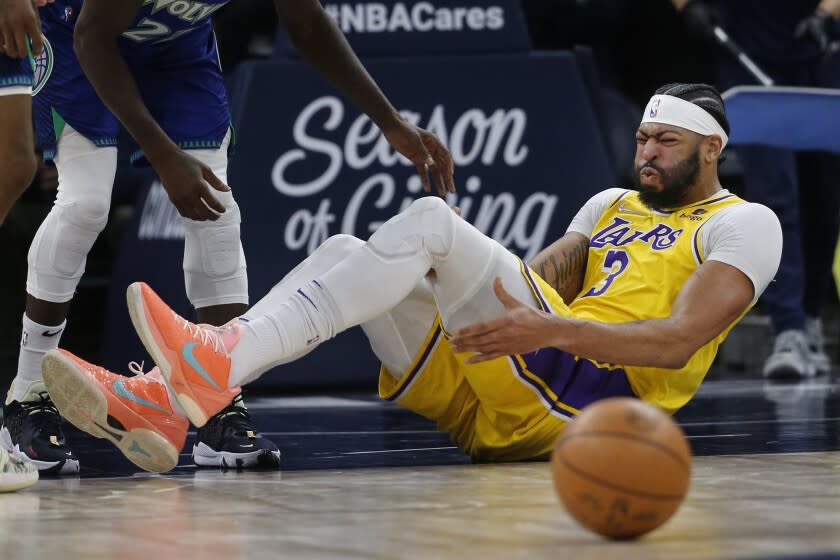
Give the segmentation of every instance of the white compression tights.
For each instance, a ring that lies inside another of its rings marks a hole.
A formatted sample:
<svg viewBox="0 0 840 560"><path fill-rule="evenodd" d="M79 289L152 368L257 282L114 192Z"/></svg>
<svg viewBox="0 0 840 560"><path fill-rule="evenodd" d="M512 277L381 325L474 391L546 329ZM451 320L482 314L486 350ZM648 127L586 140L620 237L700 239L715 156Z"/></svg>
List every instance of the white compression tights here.
<svg viewBox="0 0 840 560"><path fill-rule="evenodd" d="M71 300L85 268L86 257L98 236L107 223L112 189L117 163L117 150L113 147L98 147L68 125L64 129L58 144L58 151L55 160L59 178L58 193L52 209L40 227L31 245L28 258L27 292L35 298L56 303L66 302Z"/></svg>
<svg viewBox="0 0 840 560"><path fill-rule="evenodd" d="M98 147L68 125L63 129L55 161L59 176L58 194L53 208L40 227L30 247L27 290L34 298L57 303L70 301L84 272L87 255L107 221L117 160L116 147ZM240 240L240 212L231 192L212 191L227 210L217 221L198 222L184 219L185 231L184 273L187 295L196 308L232 303L248 304L248 285L245 259ZM191 155L209 167L223 182L227 183L227 139L220 149L190 150Z"/></svg>
<svg viewBox="0 0 840 560"><path fill-rule="evenodd" d="M504 311L493 291L492 279L500 275L507 290L520 300L536 306L530 287L521 275L519 258L460 218L439 198L427 197L414 202L410 207L381 226L366 243L350 238L330 240L290 274L244 316L244 335L233 352L232 385L252 381L269 368L295 359L346 328L362 325L377 355L391 372L401 373L409 367L439 310L445 327L451 331L474 322L495 317ZM432 267L437 275L431 282L425 277Z"/></svg>
<svg viewBox="0 0 840 560"><path fill-rule="evenodd" d="M223 204L226 210L216 221L196 221L183 219L185 227L185 249L183 263L186 293L193 306L197 308L227 304L248 304L248 281L245 257L240 238L240 211L231 191L223 192L211 189L212 194ZM190 150L189 154L208 166L221 181L227 184L228 146L230 138L229 133L219 149Z"/></svg>

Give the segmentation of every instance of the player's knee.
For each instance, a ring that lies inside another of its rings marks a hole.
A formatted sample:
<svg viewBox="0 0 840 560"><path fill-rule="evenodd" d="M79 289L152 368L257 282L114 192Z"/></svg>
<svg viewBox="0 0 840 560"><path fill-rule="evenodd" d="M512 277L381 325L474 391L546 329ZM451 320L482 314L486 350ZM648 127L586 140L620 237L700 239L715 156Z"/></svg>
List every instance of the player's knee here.
<svg viewBox="0 0 840 560"><path fill-rule="evenodd" d="M90 196L78 197L72 204L64 208L63 216L68 223L67 227L79 229L96 236L104 229L107 223L110 209L110 197L103 198Z"/></svg>
<svg viewBox="0 0 840 560"><path fill-rule="evenodd" d="M185 220L185 245L183 265L187 295L192 304L198 308L217 305L248 302L248 286L246 261L240 238L240 218L238 206L232 200L223 202L227 210L217 221L199 221Z"/></svg>
<svg viewBox="0 0 840 560"><path fill-rule="evenodd" d="M403 258L413 254L426 254L435 257L444 257L451 249L454 236L455 214L442 199L435 197L425 197L415 201L401 213L384 223L371 237L368 243L372 250L384 257L391 258Z"/></svg>
<svg viewBox="0 0 840 560"><path fill-rule="evenodd" d="M418 199L411 203L405 212L419 212L426 213L430 212L436 214L445 214L448 218L450 214L454 215L452 210L442 198L435 196L426 196Z"/></svg>
<svg viewBox="0 0 840 560"><path fill-rule="evenodd" d="M70 300L85 269L86 257L108 220L109 208L109 198L102 199L91 196L84 196L69 201L63 200L61 204L56 204L40 227L30 248L28 256L29 268L27 282L27 291L36 298L58 302Z"/></svg>

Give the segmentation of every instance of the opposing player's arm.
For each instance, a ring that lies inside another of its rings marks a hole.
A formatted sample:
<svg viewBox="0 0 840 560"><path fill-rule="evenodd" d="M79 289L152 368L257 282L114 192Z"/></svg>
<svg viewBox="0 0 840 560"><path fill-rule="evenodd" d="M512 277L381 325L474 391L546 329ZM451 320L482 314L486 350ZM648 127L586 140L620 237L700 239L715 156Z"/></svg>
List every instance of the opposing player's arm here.
<svg viewBox="0 0 840 560"><path fill-rule="evenodd" d="M496 281L496 292L507 312L498 318L466 327L456 332L451 341L457 352L477 352L470 362L484 361L511 354L521 354L552 346L583 357L606 363L678 369L682 367L699 348L718 335L752 303L754 292L752 281L740 270L731 265L716 261L707 261L696 270L684 285L673 305L671 315L665 318L613 324L550 315L518 301L505 291L500 281Z"/></svg>
<svg viewBox="0 0 840 560"><path fill-rule="evenodd" d="M335 23L325 11L318 0L274 0L279 22L302 57L379 127L391 145L415 164L426 192L430 190L428 174L432 175L437 183L438 191L442 196L446 191L455 192L453 163L450 153L434 135L406 122L389 101L366 70Z"/></svg>
<svg viewBox="0 0 840 560"><path fill-rule="evenodd" d="M144 103L134 78L119 49L119 37L132 25L143 0L86 0L74 30L74 48L81 66L100 98L135 139L158 174L171 200L182 216L197 221L216 220L226 209L211 193L210 186L219 191L230 190L213 173L210 169L182 151L159 126Z"/></svg>
<svg viewBox="0 0 840 560"><path fill-rule="evenodd" d="M143 102L136 83L120 53L118 42L121 34L131 26L143 0L86 0L74 30L74 49L85 73L101 99L123 124L144 150L151 163L178 148L158 125Z"/></svg>
<svg viewBox="0 0 840 560"><path fill-rule="evenodd" d="M528 264L537 274L560 294L564 301L568 303L574 300L582 289L588 257L589 239L583 234L576 232L569 232L536 255Z"/></svg>
<svg viewBox="0 0 840 560"><path fill-rule="evenodd" d="M367 114L376 125L383 129L395 126L402 118L369 75L343 35L317 0L274 0L280 24L286 31L291 41L304 59L320 72L327 80L343 92L356 106Z"/></svg>

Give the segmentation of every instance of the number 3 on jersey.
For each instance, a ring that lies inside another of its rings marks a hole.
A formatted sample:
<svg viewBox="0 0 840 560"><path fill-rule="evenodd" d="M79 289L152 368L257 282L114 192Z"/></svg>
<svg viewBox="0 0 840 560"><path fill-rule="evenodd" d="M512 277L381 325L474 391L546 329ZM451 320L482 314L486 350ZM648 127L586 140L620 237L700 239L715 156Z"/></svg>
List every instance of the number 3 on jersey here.
<svg viewBox="0 0 840 560"><path fill-rule="evenodd" d="M603 295L609 288L616 278L622 274L627 268L629 264L629 258L626 252L620 249L614 249L607 252L602 269L607 275L603 280L591 288L581 297L598 296Z"/></svg>

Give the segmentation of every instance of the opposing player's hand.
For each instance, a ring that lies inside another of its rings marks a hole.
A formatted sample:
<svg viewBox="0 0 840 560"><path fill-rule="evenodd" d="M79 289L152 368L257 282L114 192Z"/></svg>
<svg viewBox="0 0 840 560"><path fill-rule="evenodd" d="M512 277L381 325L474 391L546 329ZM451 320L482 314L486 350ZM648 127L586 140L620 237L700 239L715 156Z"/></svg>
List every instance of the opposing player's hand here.
<svg viewBox="0 0 840 560"><path fill-rule="evenodd" d="M551 346L558 320L551 315L526 304L515 298L504 289L501 278L496 277L494 281L495 294L504 306L505 312L500 317L470 325L456 331L450 339L454 352L473 352L477 354L467 359L465 363L478 363L504 356L527 353Z"/></svg>
<svg viewBox="0 0 840 560"><path fill-rule="evenodd" d="M395 126L383 131L386 139L394 149L412 161L416 167L426 193L431 191L429 175L434 178L439 196L443 196L448 192L455 192L454 175L454 165L450 152L434 134L400 119Z"/></svg>
<svg viewBox="0 0 840 560"><path fill-rule="evenodd" d="M25 58L28 54L28 40L27 35L32 38L32 49L34 54L40 54L43 48L43 42L38 14L31 0L0 0L0 52L12 58Z"/></svg>
<svg viewBox="0 0 840 560"><path fill-rule="evenodd" d="M215 221L225 212L225 208L212 193L214 189L218 191L226 192L230 190L208 167L182 150L178 150L165 159L163 163L159 163L155 168L170 199L183 217L197 221Z"/></svg>

